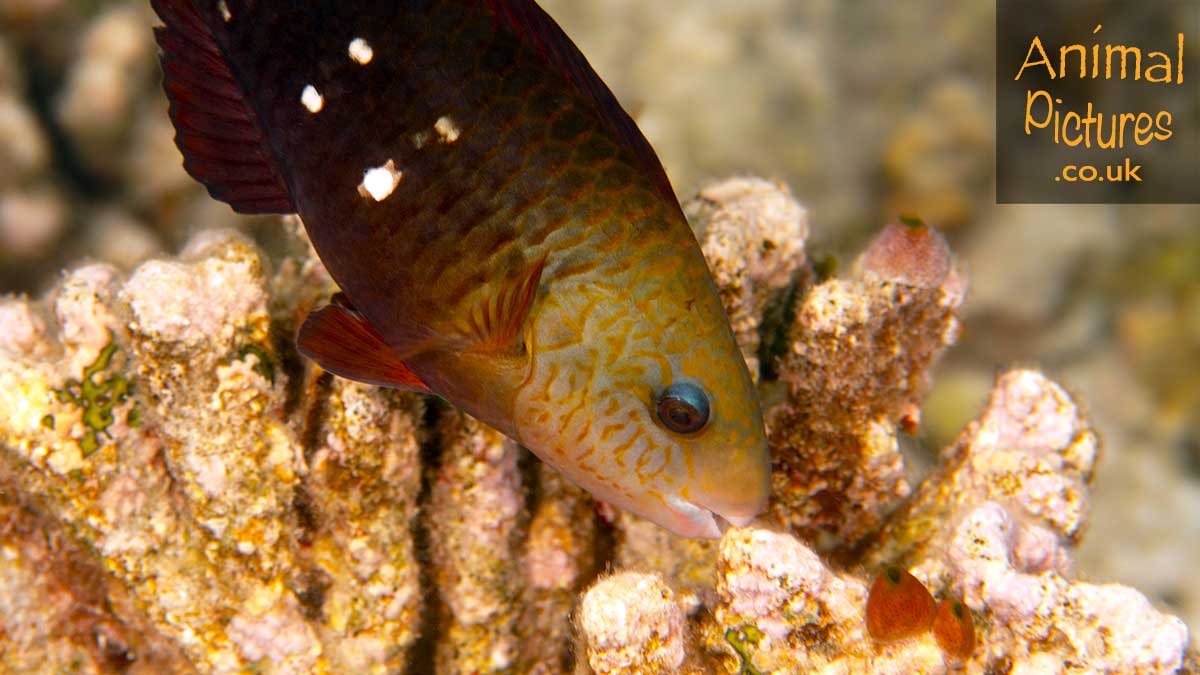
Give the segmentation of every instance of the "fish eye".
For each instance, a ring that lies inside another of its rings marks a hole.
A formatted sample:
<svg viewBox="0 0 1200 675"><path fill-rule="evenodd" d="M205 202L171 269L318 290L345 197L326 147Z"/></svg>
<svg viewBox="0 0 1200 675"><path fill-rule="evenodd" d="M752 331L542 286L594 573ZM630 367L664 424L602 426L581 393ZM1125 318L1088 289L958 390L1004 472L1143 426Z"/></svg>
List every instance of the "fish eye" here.
<svg viewBox="0 0 1200 675"><path fill-rule="evenodd" d="M658 398L656 409L659 420L671 431L683 434L699 431L708 422L710 410L709 401L703 389L694 384L686 382L677 382L668 387Z"/></svg>

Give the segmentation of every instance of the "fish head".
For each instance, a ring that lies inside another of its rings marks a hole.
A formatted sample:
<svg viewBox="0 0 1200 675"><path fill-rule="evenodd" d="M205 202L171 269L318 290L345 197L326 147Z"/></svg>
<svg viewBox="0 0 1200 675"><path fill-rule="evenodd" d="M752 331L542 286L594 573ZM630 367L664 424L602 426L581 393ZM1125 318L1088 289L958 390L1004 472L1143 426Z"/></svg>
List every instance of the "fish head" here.
<svg viewBox="0 0 1200 675"><path fill-rule="evenodd" d="M599 278L551 287L536 307L531 325L529 375L515 398L514 417L520 442L600 499L644 517L682 536L715 538L723 531L721 520L743 526L765 509L769 495L770 463L758 397L699 248L692 242L682 255L651 257L634 284Z"/></svg>

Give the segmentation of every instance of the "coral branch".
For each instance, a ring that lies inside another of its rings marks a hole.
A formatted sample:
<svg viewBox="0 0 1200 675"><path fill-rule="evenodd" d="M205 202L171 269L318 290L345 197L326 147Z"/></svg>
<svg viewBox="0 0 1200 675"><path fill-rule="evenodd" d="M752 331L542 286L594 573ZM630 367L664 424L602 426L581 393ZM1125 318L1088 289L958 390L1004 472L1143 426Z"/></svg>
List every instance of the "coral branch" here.
<svg viewBox="0 0 1200 675"><path fill-rule="evenodd" d="M0 667L19 672L59 672L76 663L97 672L300 673L387 673L425 669L448 673L865 673L1167 673L1186 668L1187 628L1130 588L1074 580L1071 561L1088 513L1088 485L1099 454L1093 426L1067 391L1034 369L1000 375L987 404L915 490L905 483L897 433L914 428L932 365L955 338L965 285L944 239L916 220L885 228L845 277L816 282L805 258L806 213L781 186L751 178L713 184L688 206L748 363L759 363L775 465L771 509L750 528L730 528L719 542L684 540L627 513L602 520L591 497L493 430L429 398L344 381L304 363L290 343L298 322L334 288L304 241L295 240L283 260L269 260L245 238L224 231L199 235L178 258L145 262L126 278L115 268L96 264L71 270L46 300L0 299L0 626Z"/></svg>
<svg viewBox="0 0 1200 675"><path fill-rule="evenodd" d="M880 235L856 264L853 278L829 280L809 290L798 309L790 333L791 348L781 367L781 377L788 385L787 401L771 411L768 422L775 464L773 512L797 534L821 542L821 548L845 550L879 527L885 515L910 493L896 441L897 428L914 429L919 422L919 403L929 385L928 371L944 349L954 341L959 326L956 312L966 289L939 234L924 226L892 225Z"/></svg>

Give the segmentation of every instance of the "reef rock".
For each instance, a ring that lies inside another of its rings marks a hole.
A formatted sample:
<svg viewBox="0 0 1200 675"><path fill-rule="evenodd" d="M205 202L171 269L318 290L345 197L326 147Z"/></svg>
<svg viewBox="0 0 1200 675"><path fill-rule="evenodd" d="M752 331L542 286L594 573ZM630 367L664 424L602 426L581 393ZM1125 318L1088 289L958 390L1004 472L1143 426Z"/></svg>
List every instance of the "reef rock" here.
<svg viewBox="0 0 1200 675"><path fill-rule="evenodd" d="M513 443L437 400L336 379L300 358L292 343L297 324L335 289L306 242L296 237L273 259L242 235L213 230L193 238L178 257L144 262L127 274L108 264L71 269L44 299L0 298L0 523L0 669L7 672L188 673L741 673L1170 673L1186 667L1187 628L1131 588L1075 580L1071 561L1086 524L1089 481L1099 456L1097 435L1072 395L1034 369L1001 374L983 412L942 455L940 467L914 488L906 481L898 434L916 428L931 367L956 338L966 283L944 239L932 228L914 220L887 226L841 279L807 257L807 212L777 183L741 178L709 185L687 206L748 362L754 366L767 412L774 461L772 508L750 527L729 529L719 542L685 541L629 514L612 514ZM877 645L865 627L870 577L889 564L907 568L936 598L962 602L974 625L974 648L948 653L932 631Z"/></svg>

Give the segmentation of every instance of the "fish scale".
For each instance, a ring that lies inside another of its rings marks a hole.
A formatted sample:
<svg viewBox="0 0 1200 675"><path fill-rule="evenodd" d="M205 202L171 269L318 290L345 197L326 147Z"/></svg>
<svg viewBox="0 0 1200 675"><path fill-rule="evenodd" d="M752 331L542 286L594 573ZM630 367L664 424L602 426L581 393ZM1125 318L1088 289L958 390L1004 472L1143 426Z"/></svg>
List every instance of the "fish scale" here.
<svg viewBox="0 0 1200 675"><path fill-rule="evenodd" d="M151 0L166 26L158 31L176 138L190 173L240 212L298 212L318 254L343 292L307 318L298 336L298 350L340 376L436 394L518 441L598 497L688 536L718 536L717 516L742 524L764 509L769 483L769 463L757 397L702 255L654 151L569 39L532 0L310 0Z"/></svg>

